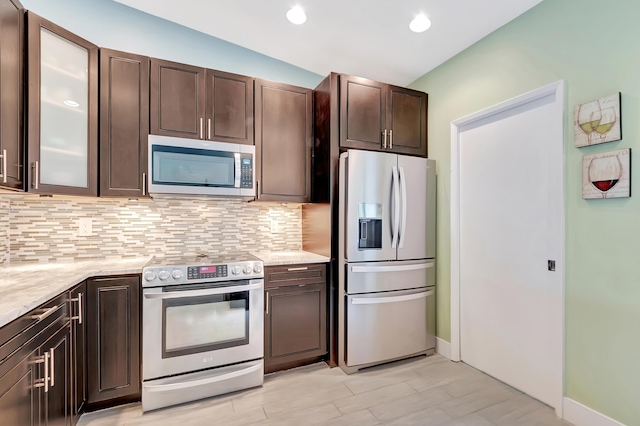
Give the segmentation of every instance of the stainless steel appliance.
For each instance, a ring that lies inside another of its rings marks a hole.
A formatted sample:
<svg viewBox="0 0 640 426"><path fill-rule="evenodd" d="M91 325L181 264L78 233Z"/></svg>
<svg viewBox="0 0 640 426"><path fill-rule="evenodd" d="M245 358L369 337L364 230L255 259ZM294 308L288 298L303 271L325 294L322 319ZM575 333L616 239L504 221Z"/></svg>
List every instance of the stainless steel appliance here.
<svg viewBox="0 0 640 426"><path fill-rule="evenodd" d="M339 184L339 254L338 361L341 368L348 373L376 364L432 351L435 346L435 161L423 158L376 152L350 150L340 155Z"/></svg>
<svg viewBox="0 0 640 426"><path fill-rule="evenodd" d="M150 135L148 147L148 168L149 172L148 191L151 195L163 193L226 196L249 198L255 197L254 178L254 169L255 147L250 145L187 139Z"/></svg>
<svg viewBox="0 0 640 426"><path fill-rule="evenodd" d="M143 335L142 354L143 358L142 409L146 411L261 385L263 381L263 327L264 294L263 263L249 253L216 257L180 257L156 259L143 269Z"/></svg>

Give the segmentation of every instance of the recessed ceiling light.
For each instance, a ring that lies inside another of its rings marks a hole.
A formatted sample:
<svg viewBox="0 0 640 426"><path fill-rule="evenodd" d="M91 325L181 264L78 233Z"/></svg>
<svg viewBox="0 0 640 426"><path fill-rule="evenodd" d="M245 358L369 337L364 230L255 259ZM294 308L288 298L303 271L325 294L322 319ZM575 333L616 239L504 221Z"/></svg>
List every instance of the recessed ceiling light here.
<svg viewBox="0 0 640 426"><path fill-rule="evenodd" d="M418 33L423 32L430 28L431 22L427 16L423 14L419 14L410 22L409 26L412 31Z"/></svg>
<svg viewBox="0 0 640 426"><path fill-rule="evenodd" d="M302 24L307 21L306 20L306 15L303 9L299 6L294 6L288 11L286 15L288 20L292 23L298 25Z"/></svg>
<svg viewBox="0 0 640 426"><path fill-rule="evenodd" d="M73 107L79 107L80 105L80 104L72 100L65 100L63 103L68 106Z"/></svg>

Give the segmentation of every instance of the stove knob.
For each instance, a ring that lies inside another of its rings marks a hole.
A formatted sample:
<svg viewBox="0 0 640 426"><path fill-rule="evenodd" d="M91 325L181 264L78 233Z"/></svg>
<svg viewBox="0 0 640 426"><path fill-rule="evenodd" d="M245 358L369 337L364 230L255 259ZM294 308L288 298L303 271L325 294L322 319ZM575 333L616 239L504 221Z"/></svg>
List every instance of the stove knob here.
<svg viewBox="0 0 640 426"><path fill-rule="evenodd" d="M252 270L251 264L246 264L243 269L244 274L249 274L253 271Z"/></svg>
<svg viewBox="0 0 640 426"><path fill-rule="evenodd" d="M177 280L181 279L183 277L183 273L181 270L177 269L175 270L173 270L171 275L172 275L173 278Z"/></svg>
<svg viewBox="0 0 640 426"><path fill-rule="evenodd" d="M164 270L159 272L158 276L160 279L161 280L167 280L170 276L169 272Z"/></svg>
<svg viewBox="0 0 640 426"><path fill-rule="evenodd" d="M262 265L258 263L254 265L253 271L257 274L261 273L262 271Z"/></svg>
<svg viewBox="0 0 640 426"><path fill-rule="evenodd" d="M240 274L241 271L240 266L233 266L232 268L231 266L231 271L232 275L236 275Z"/></svg>
<svg viewBox="0 0 640 426"><path fill-rule="evenodd" d="M147 271L144 275L145 280L148 281L152 281L156 279L156 275L155 273L151 271Z"/></svg>

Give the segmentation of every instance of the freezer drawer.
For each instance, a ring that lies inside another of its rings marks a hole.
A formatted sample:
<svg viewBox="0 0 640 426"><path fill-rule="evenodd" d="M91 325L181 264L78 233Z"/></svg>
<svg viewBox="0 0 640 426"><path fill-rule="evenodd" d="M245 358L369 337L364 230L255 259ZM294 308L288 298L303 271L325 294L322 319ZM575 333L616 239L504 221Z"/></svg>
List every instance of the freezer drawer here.
<svg viewBox="0 0 640 426"><path fill-rule="evenodd" d="M435 347L435 292L433 287L427 289L392 292L381 294L371 294L346 296L346 363L348 367L382 362L426 351Z"/></svg>
<svg viewBox="0 0 640 426"><path fill-rule="evenodd" d="M345 293L352 294L367 293L408 289L432 286L435 286L435 260L381 262L350 263L345 265L346 271L346 282Z"/></svg>

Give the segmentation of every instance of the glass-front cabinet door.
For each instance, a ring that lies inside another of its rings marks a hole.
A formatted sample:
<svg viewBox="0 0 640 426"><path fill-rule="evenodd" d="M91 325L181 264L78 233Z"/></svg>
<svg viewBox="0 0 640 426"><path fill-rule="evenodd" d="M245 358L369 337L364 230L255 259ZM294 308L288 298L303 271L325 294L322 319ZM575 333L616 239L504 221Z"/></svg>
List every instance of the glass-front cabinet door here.
<svg viewBox="0 0 640 426"><path fill-rule="evenodd" d="M97 196L98 82L98 48L80 37L28 11L28 142L29 180L28 191L43 193L53 193Z"/></svg>

